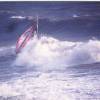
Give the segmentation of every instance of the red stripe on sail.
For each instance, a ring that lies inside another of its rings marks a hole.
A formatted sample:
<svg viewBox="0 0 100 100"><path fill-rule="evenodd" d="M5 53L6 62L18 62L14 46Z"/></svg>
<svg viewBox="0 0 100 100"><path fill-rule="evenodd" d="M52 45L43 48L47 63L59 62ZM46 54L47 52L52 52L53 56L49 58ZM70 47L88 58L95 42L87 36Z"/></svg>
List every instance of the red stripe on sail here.
<svg viewBox="0 0 100 100"><path fill-rule="evenodd" d="M24 48L27 43L31 38L33 36L33 32L36 30L33 30L33 27L31 27L25 31L19 38L16 44L16 53L20 52L22 48Z"/></svg>

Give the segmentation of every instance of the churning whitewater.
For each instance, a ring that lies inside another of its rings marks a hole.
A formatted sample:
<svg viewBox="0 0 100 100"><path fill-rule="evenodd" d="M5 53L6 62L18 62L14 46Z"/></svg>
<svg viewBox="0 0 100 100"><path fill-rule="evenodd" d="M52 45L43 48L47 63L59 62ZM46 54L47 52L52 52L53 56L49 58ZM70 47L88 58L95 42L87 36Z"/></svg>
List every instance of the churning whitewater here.
<svg viewBox="0 0 100 100"><path fill-rule="evenodd" d="M63 1L59 2L32 2L0 2L0 100L100 100L100 2L64 2Z"/></svg>
<svg viewBox="0 0 100 100"><path fill-rule="evenodd" d="M60 69L64 69L68 66L70 66L82 64L87 64L91 63L98 62L100 61L100 41L98 40L90 40L86 42L79 42L61 41L56 39L52 37L40 36L42 37L38 39L36 35L35 37L31 39L24 49L18 54L15 62L14 63L15 65L33 67L31 66L36 66L37 69L45 70Z"/></svg>
<svg viewBox="0 0 100 100"><path fill-rule="evenodd" d="M2 47L1 46L0 53L0 59L3 59L9 57L10 59L11 60L2 65L2 66L1 74L3 71L3 73L0 77L1 82L0 83L0 100L52 100L79 100L77 99L84 100L90 100L88 99L95 100L99 100L100 96L100 86L98 82L100 81L99 73L100 67L99 68L99 63L95 64L91 64L89 63L99 62L100 60L100 41L98 40L90 40L86 42L77 42L61 41L56 39L52 37L42 36L38 39L36 35L35 37L31 39L23 50L17 55L14 54L15 48L14 46L6 47L8 48ZM9 71L7 66L8 64L10 69ZM1 52L5 52L4 54ZM13 58L11 57L16 56ZM5 78L8 77L8 79Z"/></svg>
<svg viewBox="0 0 100 100"><path fill-rule="evenodd" d="M23 50L16 56L14 55L15 47L13 46L7 47L1 47L0 50L0 59L5 59L9 57L9 62L7 59L6 63L1 63L3 67L1 71L2 75L0 76L0 80L2 80L0 83L0 100L51 100L78 100L76 99L85 100L99 100L100 96L100 85L98 82L100 81L99 70L99 63L95 64L91 64L89 63L99 62L100 60L100 41L98 40L90 40L86 42L79 42L61 41L56 39L52 37L42 36L38 39L36 35L35 37L31 39ZM9 67L5 66L9 65ZM7 69L10 68L10 70ZM15 56L14 58L12 57ZM79 64L84 64L82 65Z"/></svg>

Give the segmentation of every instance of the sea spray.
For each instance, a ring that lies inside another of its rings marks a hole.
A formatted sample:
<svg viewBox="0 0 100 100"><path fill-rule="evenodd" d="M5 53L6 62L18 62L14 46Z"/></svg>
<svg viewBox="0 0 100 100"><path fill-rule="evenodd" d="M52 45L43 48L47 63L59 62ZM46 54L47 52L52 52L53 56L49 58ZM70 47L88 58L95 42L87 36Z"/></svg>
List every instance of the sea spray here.
<svg viewBox="0 0 100 100"><path fill-rule="evenodd" d="M23 50L18 54L16 59L14 63L15 65L20 66L25 66L32 67L37 66L37 69L45 70L58 69L63 69L69 66L77 65L79 64L83 64L92 63L100 61L100 41L98 40L90 40L86 42L77 42L61 41L54 38L52 37L42 36L38 39L39 38L35 37L29 41L29 42Z"/></svg>

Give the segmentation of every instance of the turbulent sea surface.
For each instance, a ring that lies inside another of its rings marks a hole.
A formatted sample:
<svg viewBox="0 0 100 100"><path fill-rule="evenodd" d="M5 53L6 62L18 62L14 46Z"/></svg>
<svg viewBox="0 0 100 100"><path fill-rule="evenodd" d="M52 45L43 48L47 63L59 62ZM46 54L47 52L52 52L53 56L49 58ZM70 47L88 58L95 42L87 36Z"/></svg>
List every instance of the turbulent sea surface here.
<svg viewBox="0 0 100 100"><path fill-rule="evenodd" d="M87 63L88 59L91 59L84 54L86 54L90 56L90 52L86 51L84 51L84 48L86 48L94 43L95 46L94 46L97 51L99 49L96 47L99 42L100 41L91 41L88 43L84 44L76 43L76 45L72 43L66 41L65 40L63 44L62 41L59 41L53 38L43 36L40 40L37 40L33 38L27 46L20 54L16 55L14 49L15 51L15 47L13 46L0 47L0 100L52 100L99 100L100 98L100 82L99 84L100 78L100 63L93 63L93 60L91 60L91 64L79 64L78 60L77 65L73 66L73 60L77 59L81 62ZM79 53L81 47L83 51ZM78 51L79 54L75 53ZM98 60L94 57L93 59L94 59ZM34 44L34 47L31 46ZM73 48L72 45L75 45ZM76 57L79 56L79 58ZM83 47L80 46L82 45ZM94 53L93 51L92 54Z"/></svg>
<svg viewBox="0 0 100 100"><path fill-rule="evenodd" d="M32 2L19 2L12 3L2 2L0 5L0 100L100 100L100 7L100 3L76 3L58 2L60 3L52 2L46 2L42 3ZM36 23L35 19L37 14L39 15L39 38L36 36L31 39L23 49L20 53L16 54L15 51L15 45L18 38L28 27Z"/></svg>

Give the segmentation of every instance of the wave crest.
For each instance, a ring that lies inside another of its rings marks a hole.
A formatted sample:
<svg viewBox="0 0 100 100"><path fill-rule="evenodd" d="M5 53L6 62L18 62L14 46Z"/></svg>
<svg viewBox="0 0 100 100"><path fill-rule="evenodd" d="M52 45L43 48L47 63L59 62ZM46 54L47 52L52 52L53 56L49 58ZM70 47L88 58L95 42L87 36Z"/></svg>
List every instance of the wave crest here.
<svg viewBox="0 0 100 100"><path fill-rule="evenodd" d="M62 69L67 67L68 66L76 65L81 64L85 64L89 63L98 62L100 61L100 41L98 40L90 40L87 42L77 42L61 41L56 39L52 37L41 36L39 39L36 37L35 37L29 41L29 42L26 46L22 51L22 52L18 54L16 59L14 63L15 65L26 66L37 66L37 68L45 70L52 69Z"/></svg>

